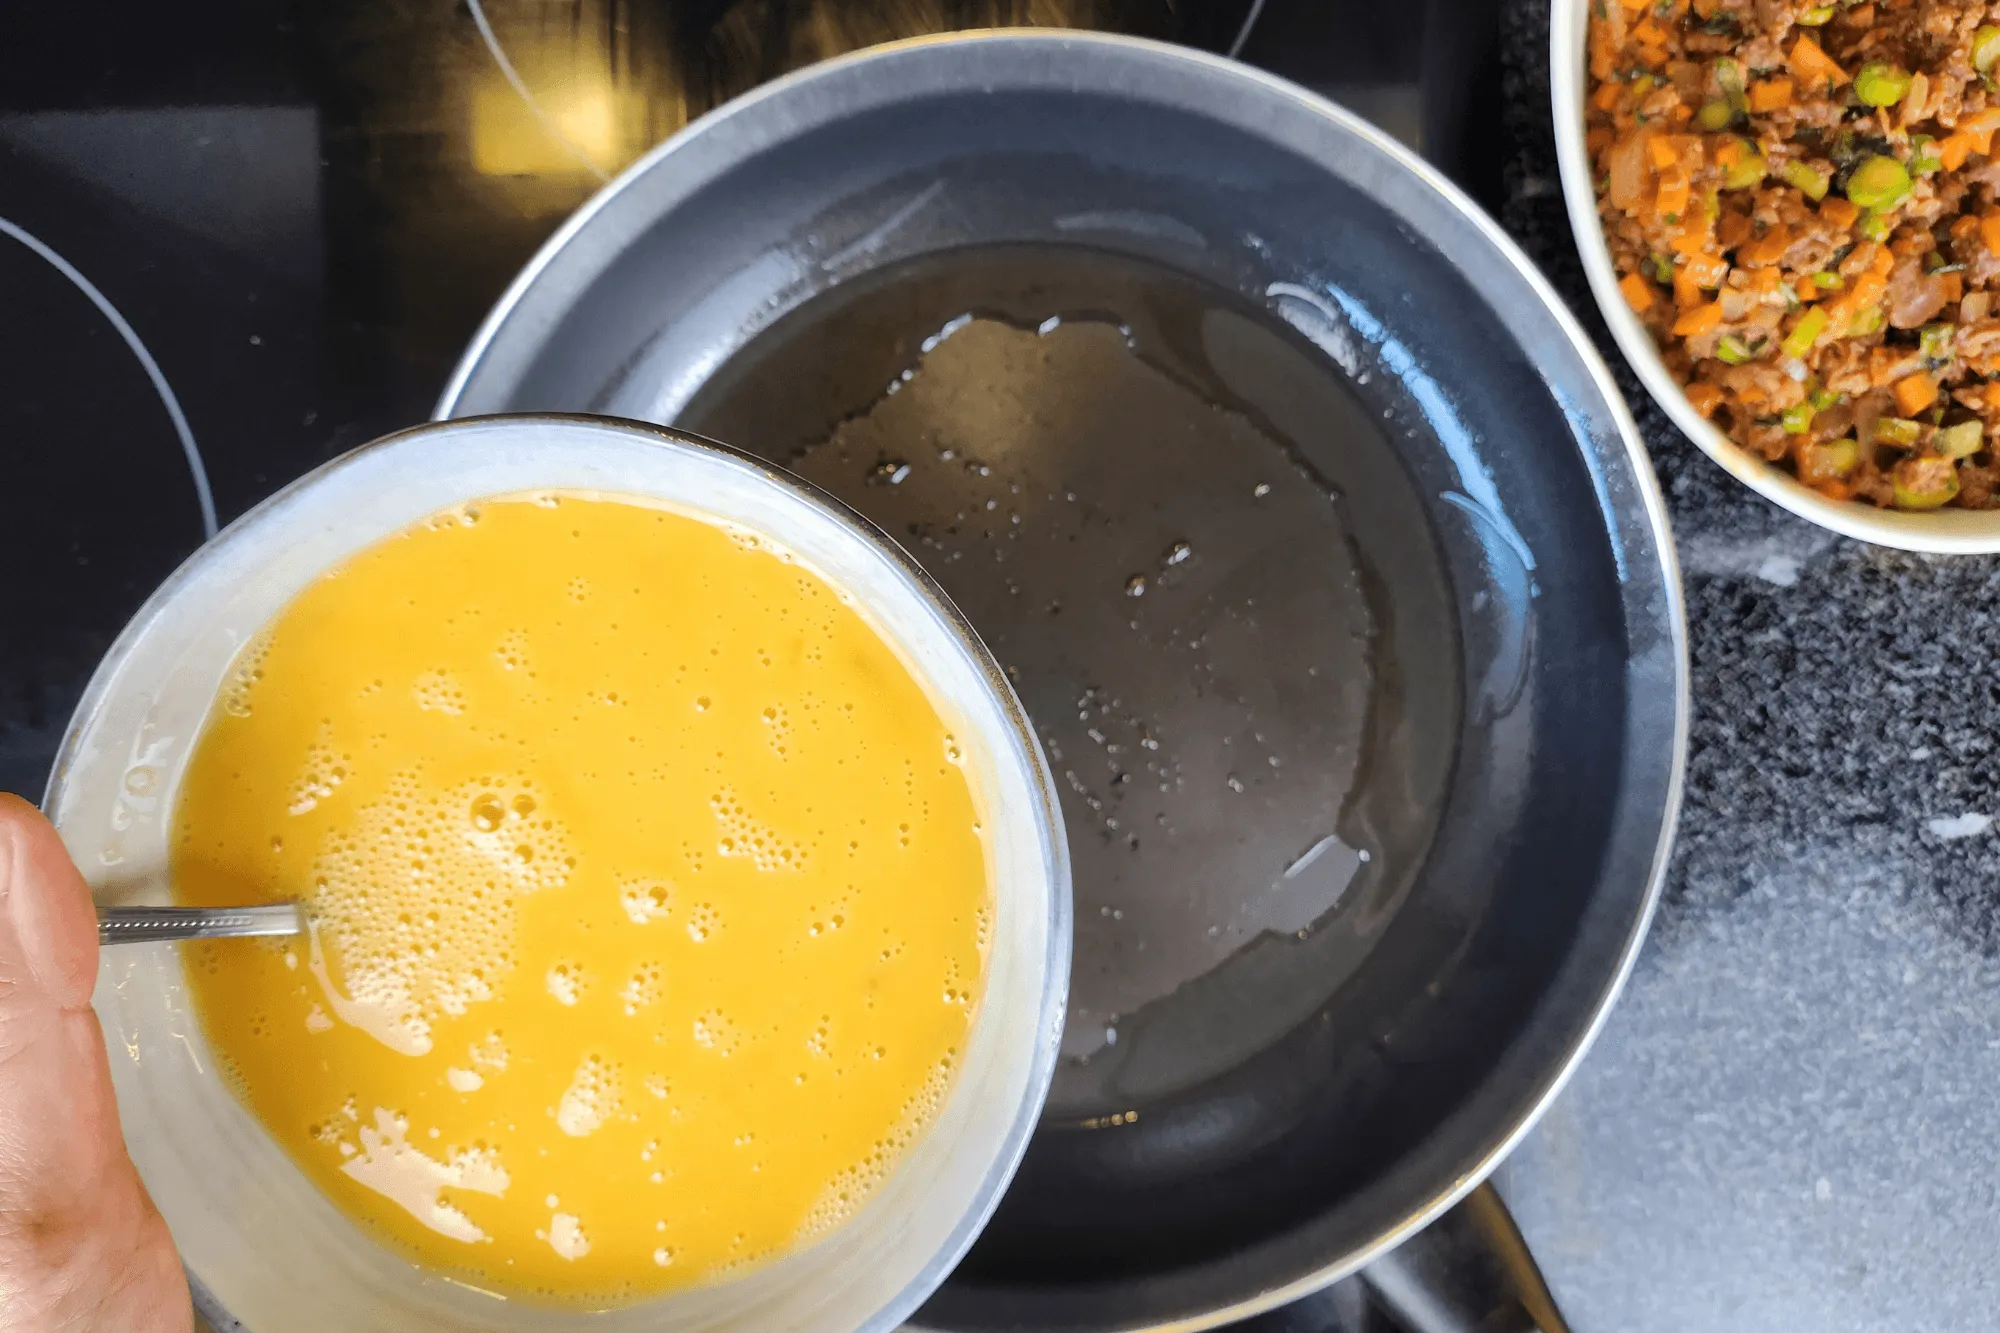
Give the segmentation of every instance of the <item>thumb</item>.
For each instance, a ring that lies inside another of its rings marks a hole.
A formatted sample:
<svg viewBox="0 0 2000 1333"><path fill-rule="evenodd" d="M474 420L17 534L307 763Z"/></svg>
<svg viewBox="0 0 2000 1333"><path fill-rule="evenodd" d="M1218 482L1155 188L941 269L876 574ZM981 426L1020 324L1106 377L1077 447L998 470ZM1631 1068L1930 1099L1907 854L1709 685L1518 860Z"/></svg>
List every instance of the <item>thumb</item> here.
<svg viewBox="0 0 2000 1333"><path fill-rule="evenodd" d="M124 1148L102 1035L90 998L98 965L95 914L87 888L54 829L31 804L0 792L0 1333L185 1333L191 1322L186 1285L165 1224L150 1201Z"/></svg>

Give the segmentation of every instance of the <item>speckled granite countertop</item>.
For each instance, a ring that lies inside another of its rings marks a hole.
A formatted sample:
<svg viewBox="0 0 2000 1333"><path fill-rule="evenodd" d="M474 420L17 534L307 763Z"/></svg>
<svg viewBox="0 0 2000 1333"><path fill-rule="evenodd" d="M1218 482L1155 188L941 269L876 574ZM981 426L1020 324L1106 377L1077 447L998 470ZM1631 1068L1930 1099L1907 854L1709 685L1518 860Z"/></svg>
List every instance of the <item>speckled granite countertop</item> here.
<svg viewBox="0 0 2000 1333"><path fill-rule="evenodd" d="M1629 374L1595 317L1559 196L1547 96L1547 1L1510 3L1506 21L1509 200L1501 219L1597 332L1641 423L1670 507L1686 582L1694 704L1686 800L1664 901L1625 996L1575 1080L1497 1178L1577 1333L1733 1330L1987 1332L2000 1324L2000 821L2000 558L1911 556L1842 539L1786 515L1731 481L1677 432Z"/></svg>

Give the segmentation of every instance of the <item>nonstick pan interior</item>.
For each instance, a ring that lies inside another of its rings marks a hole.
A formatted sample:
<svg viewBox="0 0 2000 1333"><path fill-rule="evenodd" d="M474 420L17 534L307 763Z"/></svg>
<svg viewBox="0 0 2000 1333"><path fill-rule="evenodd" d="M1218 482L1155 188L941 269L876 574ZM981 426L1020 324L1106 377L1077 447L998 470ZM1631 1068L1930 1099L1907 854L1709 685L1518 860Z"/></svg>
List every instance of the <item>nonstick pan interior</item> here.
<svg viewBox="0 0 2000 1333"><path fill-rule="evenodd" d="M920 1316L933 1328L1105 1329L1223 1321L1328 1282L1427 1219L1479 1179L1545 1102L1593 1032L1643 930L1677 793L1684 691L1678 608L1659 500L1600 364L1497 231L1358 122L1265 77L1188 53L1117 40L1010 36L911 45L808 72L697 126L606 193L533 265L468 356L443 411L586 410L664 421L761 452L819 482L897 536L958 601L1009 670L1064 786L1080 921L1064 1066L1027 1160L971 1257Z"/></svg>

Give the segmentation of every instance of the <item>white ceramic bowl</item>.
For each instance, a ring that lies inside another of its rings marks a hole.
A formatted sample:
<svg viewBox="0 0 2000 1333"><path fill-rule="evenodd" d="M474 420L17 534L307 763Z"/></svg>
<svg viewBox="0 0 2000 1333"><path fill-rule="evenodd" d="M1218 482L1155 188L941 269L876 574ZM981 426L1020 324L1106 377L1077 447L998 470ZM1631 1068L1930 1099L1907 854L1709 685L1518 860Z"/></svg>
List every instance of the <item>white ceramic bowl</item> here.
<svg viewBox="0 0 2000 1333"><path fill-rule="evenodd" d="M188 1007L178 948L155 943L105 950L97 990L126 1141L198 1284L197 1299L221 1333L639 1333L843 1333L894 1328L941 1282L976 1236L1017 1164L1046 1093L1063 1021L1070 942L1068 859L1056 796L1026 717L985 648L935 585L885 536L799 479L751 458L654 428L590 418L513 417L428 425L366 446L329 463L256 507L189 559L138 612L98 669L70 726L45 804L101 902L165 901L166 835L177 783L199 729L236 650L323 569L431 513L483 496L547 489L624 493L722 519L765 536L845 590L908 664L964 745L967 771L986 830L996 910L987 982L957 1082L933 1126L857 1216L818 1243L740 1278L611 1312L586 1315L502 1301L426 1273L366 1237L327 1201L224 1086Z"/></svg>
<svg viewBox="0 0 2000 1333"><path fill-rule="evenodd" d="M1552 0L1550 60L1553 113L1562 187L1569 216L1595 299L1620 348L1652 396L1691 440L1732 475L1771 501L1812 522L1845 535L1886 546L1939 553L1980 553L2000 551L2000 510L1943 509L1921 513L1882 509L1866 503L1833 501L1741 447L1692 407L1646 328L1623 300L1598 214L1592 170L1586 144L1585 99L1589 91L1586 49L1590 0Z"/></svg>

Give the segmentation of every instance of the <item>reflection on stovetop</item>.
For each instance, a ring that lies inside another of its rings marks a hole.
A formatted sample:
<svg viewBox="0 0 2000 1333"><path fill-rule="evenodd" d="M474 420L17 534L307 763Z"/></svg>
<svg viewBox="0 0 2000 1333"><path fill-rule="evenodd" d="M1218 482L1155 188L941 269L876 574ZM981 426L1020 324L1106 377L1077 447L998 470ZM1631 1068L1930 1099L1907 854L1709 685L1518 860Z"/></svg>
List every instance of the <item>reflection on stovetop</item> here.
<svg viewBox="0 0 2000 1333"><path fill-rule="evenodd" d="M1332 95L1425 150L1478 194L1498 189L1491 117L1471 114L1497 90L1492 0L686 0L463 0L456 5L395 0L271 8L240 2L197 6L17 7L0 57L0 313L0 421L10 456L0 554L10 572L0 601L0 788L39 792L65 720L96 659L147 592L203 538L203 509L186 453L199 450L222 522L336 452L425 417L446 373L487 307L547 235L603 182L690 119L784 72L880 41L963 28L1032 25L1102 29L1229 52Z"/></svg>

